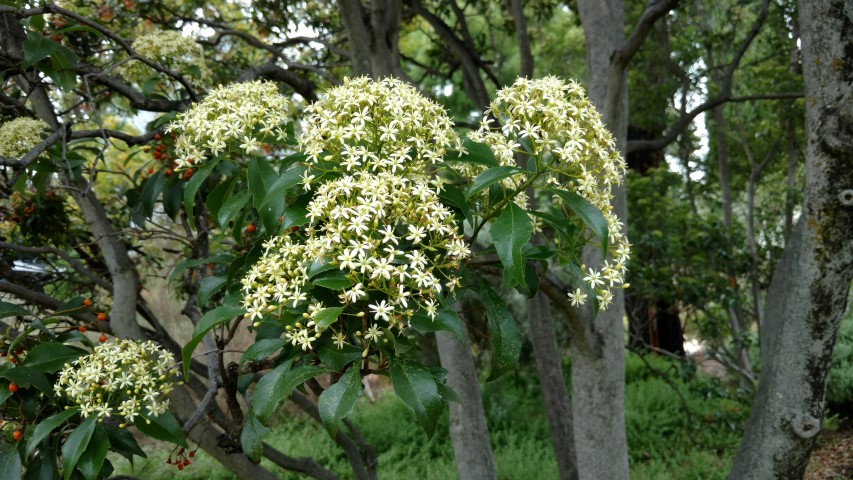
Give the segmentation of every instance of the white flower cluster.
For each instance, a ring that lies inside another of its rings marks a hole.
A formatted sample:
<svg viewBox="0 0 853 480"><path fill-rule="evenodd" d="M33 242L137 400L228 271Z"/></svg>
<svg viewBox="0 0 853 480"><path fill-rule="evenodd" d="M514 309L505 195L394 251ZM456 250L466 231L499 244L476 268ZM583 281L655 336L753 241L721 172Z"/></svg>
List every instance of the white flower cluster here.
<svg viewBox="0 0 853 480"><path fill-rule="evenodd" d="M309 166L342 175L319 183L308 206L309 225L302 231L268 240L264 255L243 281L245 315L256 321L266 314L279 314L285 309L301 311L306 323L287 324L287 339L307 351L328 326L315 324L315 317L325 308L343 307L340 320L328 325L335 330L332 338L340 349L348 341L363 345L365 350L382 335L381 327L401 327L420 310L433 319L437 313L439 298L445 289L452 291L460 282L452 273L470 253L454 222L452 214L438 199L439 183L428 180L428 166L442 161L446 150L460 143L445 112L405 83L390 79L377 81L362 78L346 81L344 86L333 89L328 96L310 108L312 113L300 141L309 157ZM337 289L339 303L330 306L311 298L311 265L324 264L346 277ZM364 318L357 331L347 331L345 317ZM306 173L306 189L314 175Z"/></svg>
<svg viewBox="0 0 853 480"><path fill-rule="evenodd" d="M176 141L177 169L191 168L204 162L209 158L223 154L250 155L263 152L263 139L274 139L282 142L287 136L285 126L289 119L288 114L290 104L286 97L280 94L275 83L263 81L254 81L221 86L215 89L203 100L181 114L167 127L167 131L179 134Z"/></svg>
<svg viewBox="0 0 853 480"><path fill-rule="evenodd" d="M18 159L23 156L43 140L47 128L47 124L40 120L24 117L20 117L0 125L0 156L9 157Z"/></svg>
<svg viewBox="0 0 853 480"><path fill-rule="evenodd" d="M601 311L612 302L612 288L622 285L629 256L629 244L622 231L622 225L613 211L610 190L612 186L620 184L624 176L625 164L599 114L587 98L583 87L574 82L566 84L555 76L536 80L520 79L512 86L498 91L479 130L471 135L472 140L488 144L502 165L516 165L515 152L524 152L544 170L543 181L533 187L552 186L574 191L602 211L609 227L608 252L611 257L598 269L583 266L584 280L595 292ZM569 294L573 304L583 304L587 297L581 288ZM490 123L492 118L498 122L499 128ZM509 183L507 187L516 187L515 183ZM521 182L515 178L510 182Z"/></svg>
<svg viewBox="0 0 853 480"><path fill-rule="evenodd" d="M459 148L460 139L453 129L453 124L442 107L420 94L414 87L400 80L391 78L374 81L365 76L352 79L345 79L344 84L328 91L324 98L310 106L304 130L299 140L301 149L308 157L309 165L316 165L322 161L333 161L340 165L331 168L337 171L387 171L404 174L422 174L428 166L442 161L449 148Z"/></svg>
<svg viewBox="0 0 853 480"><path fill-rule="evenodd" d="M193 38L184 36L180 31L167 30L165 31L156 31L139 36L132 44L132 48L142 56L167 68L182 73L194 86L205 87L210 83L210 71L206 64L203 49ZM127 63L119 68L120 73L129 81L140 83L160 74L138 60L132 59Z"/></svg>
<svg viewBox="0 0 853 480"><path fill-rule="evenodd" d="M142 415L158 416L166 411L170 401L165 398L172 390L175 383L176 366L173 356L151 341L144 342L125 339L114 342L98 345L91 354L65 365L54 387L57 394L64 395L77 404L84 418L95 415L102 419L116 414L124 419L121 428L133 422L136 417ZM147 413L143 413L143 408L147 409Z"/></svg>

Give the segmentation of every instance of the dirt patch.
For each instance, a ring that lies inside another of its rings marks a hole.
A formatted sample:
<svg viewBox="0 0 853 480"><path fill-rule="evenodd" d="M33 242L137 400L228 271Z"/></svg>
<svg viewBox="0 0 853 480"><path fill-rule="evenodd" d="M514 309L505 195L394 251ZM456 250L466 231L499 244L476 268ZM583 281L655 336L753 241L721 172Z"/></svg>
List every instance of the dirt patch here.
<svg viewBox="0 0 853 480"><path fill-rule="evenodd" d="M813 452L805 475L803 480L846 480L853 479L853 422L846 421L838 430L821 434L817 447Z"/></svg>

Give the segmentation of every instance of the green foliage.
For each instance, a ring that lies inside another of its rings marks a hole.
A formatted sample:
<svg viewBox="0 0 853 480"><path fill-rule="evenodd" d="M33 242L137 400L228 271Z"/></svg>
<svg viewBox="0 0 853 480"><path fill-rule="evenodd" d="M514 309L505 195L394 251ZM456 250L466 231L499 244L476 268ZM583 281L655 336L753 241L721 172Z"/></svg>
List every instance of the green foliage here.
<svg viewBox="0 0 853 480"><path fill-rule="evenodd" d="M841 322L841 326L837 336L833 354L833 362L827 382L826 400L832 406L839 409L845 413L853 412L853 309L848 304L848 310Z"/></svg>

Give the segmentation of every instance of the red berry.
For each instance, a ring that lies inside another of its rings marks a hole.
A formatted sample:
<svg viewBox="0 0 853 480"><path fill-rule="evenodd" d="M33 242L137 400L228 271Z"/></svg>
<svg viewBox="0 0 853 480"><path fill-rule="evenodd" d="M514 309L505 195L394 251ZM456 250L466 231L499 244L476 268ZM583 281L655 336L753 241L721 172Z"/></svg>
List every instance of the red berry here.
<svg viewBox="0 0 853 480"><path fill-rule="evenodd" d="M79 326L78 329L80 332L84 332L88 329L84 326Z"/></svg>
<svg viewBox="0 0 853 480"><path fill-rule="evenodd" d="M102 343L106 342L107 340L107 339L106 335L102 335L99 337L99 341Z"/></svg>
<svg viewBox="0 0 853 480"><path fill-rule="evenodd" d="M165 175L167 176L171 176L173 173L173 169L169 168L168 167L165 171Z"/></svg>
<svg viewBox="0 0 853 480"><path fill-rule="evenodd" d="M154 172L154 168L152 167L148 167L147 172L149 174L153 174Z"/></svg>
<svg viewBox="0 0 853 480"><path fill-rule="evenodd" d="M89 298L85 298L83 302L83 305L87 307L91 307L92 305L92 300Z"/></svg>
<svg viewBox="0 0 853 480"><path fill-rule="evenodd" d="M255 232L255 227L253 224L249 224L246 228L246 230L248 233L252 233Z"/></svg>
<svg viewBox="0 0 853 480"><path fill-rule="evenodd" d="M178 463L177 466L178 466L178 470L183 470L184 467L182 463Z"/></svg>
<svg viewBox="0 0 853 480"><path fill-rule="evenodd" d="M10 383L8 390L13 393L17 391L20 388L14 383Z"/></svg>
<svg viewBox="0 0 853 480"><path fill-rule="evenodd" d="M22 438L23 434L21 430L15 430L13 434L13 436L14 440L18 441Z"/></svg>
<svg viewBox="0 0 853 480"><path fill-rule="evenodd" d="M195 456L196 452L196 450L194 450L189 452L189 457L192 458Z"/></svg>
<svg viewBox="0 0 853 480"><path fill-rule="evenodd" d="M153 136L154 140L158 141L162 139L162 136L158 133Z"/></svg>
<svg viewBox="0 0 853 480"><path fill-rule="evenodd" d="M190 463L189 459L186 459L186 457L183 461L183 465L186 466L188 466Z"/></svg>
<svg viewBox="0 0 853 480"><path fill-rule="evenodd" d="M190 179L194 173L193 170L186 170L184 173L183 178L186 180Z"/></svg>
<svg viewBox="0 0 853 480"><path fill-rule="evenodd" d="M107 319L107 315L103 312L99 312L96 317L98 321L106 321Z"/></svg>

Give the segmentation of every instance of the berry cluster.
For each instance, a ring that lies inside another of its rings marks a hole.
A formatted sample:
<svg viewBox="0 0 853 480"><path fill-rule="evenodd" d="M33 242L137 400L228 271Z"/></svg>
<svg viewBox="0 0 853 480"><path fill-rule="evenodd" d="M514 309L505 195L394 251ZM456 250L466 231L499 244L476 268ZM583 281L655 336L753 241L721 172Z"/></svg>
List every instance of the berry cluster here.
<svg viewBox="0 0 853 480"><path fill-rule="evenodd" d="M173 465L179 470L183 470L191 464L191 460L190 459L195 457L197 449L187 451L185 448L181 447L180 448L176 447L170 454L166 461L166 464Z"/></svg>

